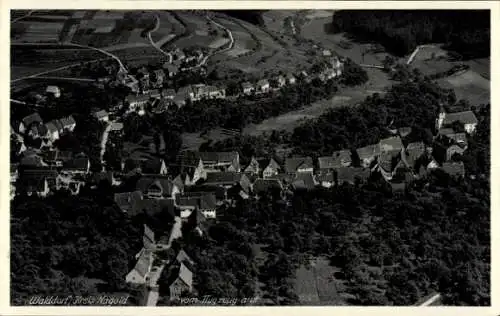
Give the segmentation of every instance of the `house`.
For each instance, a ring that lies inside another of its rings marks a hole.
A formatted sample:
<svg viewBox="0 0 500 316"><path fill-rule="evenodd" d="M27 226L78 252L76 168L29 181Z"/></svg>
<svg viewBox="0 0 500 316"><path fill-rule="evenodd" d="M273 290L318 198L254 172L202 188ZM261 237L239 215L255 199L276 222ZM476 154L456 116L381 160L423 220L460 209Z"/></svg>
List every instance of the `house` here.
<svg viewBox="0 0 500 316"><path fill-rule="evenodd" d="M198 85L192 85L193 95L190 97L191 101L198 101L202 99L222 99L226 97L225 90L224 88L220 88L215 86L209 85L198 84Z"/></svg>
<svg viewBox="0 0 500 316"><path fill-rule="evenodd" d="M56 179L58 175L57 171L47 168L39 168L35 169L27 169L22 171L18 181L23 192L30 196L36 195L40 197L46 197L56 186Z"/></svg>
<svg viewBox="0 0 500 316"><path fill-rule="evenodd" d="M300 172L295 175L295 178L292 183L292 186L294 190L313 190L318 183L314 177L312 172Z"/></svg>
<svg viewBox="0 0 500 316"><path fill-rule="evenodd" d="M104 110L99 110L101 111L94 112L93 115L98 121L104 122L108 122L109 120L109 116L108 112Z"/></svg>
<svg viewBox="0 0 500 316"><path fill-rule="evenodd" d="M187 226L188 225L192 228L201 236L204 234L205 228L205 224L207 221L207 219L203 214L197 207L185 220ZM178 261L181 262L183 261Z"/></svg>
<svg viewBox="0 0 500 316"><path fill-rule="evenodd" d="M83 178L79 179L70 174L62 172L57 176L56 181L56 186L57 190L59 190L64 189L69 191L72 195L76 195L80 193L80 188L85 185L85 181Z"/></svg>
<svg viewBox="0 0 500 316"><path fill-rule="evenodd" d="M110 127L110 133L121 133L123 130L123 123L119 122L113 122Z"/></svg>
<svg viewBox="0 0 500 316"><path fill-rule="evenodd" d="M189 268L196 266L194 262L183 249L181 249L177 254L175 261L178 263L182 263L184 264Z"/></svg>
<svg viewBox="0 0 500 316"><path fill-rule="evenodd" d="M442 140L443 142L448 143L456 144L462 147L467 148L468 146L468 142L467 138L466 133L459 133L451 132L453 133L449 133L438 136L438 139Z"/></svg>
<svg viewBox="0 0 500 316"><path fill-rule="evenodd" d="M141 191L144 197L152 199L157 199L174 198L176 194L180 193L181 191L173 182L168 176L160 175L149 175L142 175L138 180L136 184L136 190Z"/></svg>
<svg viewBox="0 0 500 316"><path fill-rule="evenodd" d="M335 183L335 173L333 172L329 172L325 173L322 173L316 176L316 182L323 187L328 188L332 187Z"/></svg>
<svg viewBox="0 0 500 316"><path fill-rule="evenodd" d="M73 117L71 115L67 117L64 117L59 120L62 126L62 128L61 132L68 131L72 132L76 126L76 122Z"/></svg>
<svg viewBox="0 0 500 316"><path fill-rule="evenodd" d="M55 166L62 167L64 163L68 162L69 161L73 158L73 152L69 151L64 151L56 149L57 150L52 150L44 152L43 155L44 160L49 164Z"/></svg>
<svg viewBox="0 0 500 316"><path fill-rule="evenodd" d="M401 160L400 156L394 156L392 153L388 152L382 152L379 157L378 159L378 163L377 165L378 169L386 181L390 181L393 177L393 173L396 167L401 161Z"/></svg>
<svg viewBox="0 0 500 316"><path fill-rule="evenodd" d="M453 156L458 155L463 155L466 149L466 147L463 147L456 144L453 144L446 149L446 161L448 161L452 160Z"/></svg>
<svg viewBox="0 0 500 316"><path fill-rule="evenodd" d="M354 185L357 181L361 182L365 182L370 176L370 170L366 168L352 167L341 167L335 170L335 184L340 185L346 183Z"/></svg>
<svg viewBox="0 0 500 316"><path fill-rule="evenodd" d="M123 172L128 173L132 171L136 171L145 174L149 174L166 175L168 171L164 160L159 158L153 158L151 159L127 159L123 165Z"/></svg>
<svg viewBox="0 0 500 316"><path fill-rule="evenodd" d="M249 95L255 92L255 87L249 82L243 82L241 86L242 86L242 90L245 95Z"/></svg>
<svg viewBox="0 0 500 316"><path fill-rule="evenodd" d="M296 83L296 79L294 75L292 73L288 73L286 76L286 82L291 85L295 84Z"/></svg>
<svg viewBox="0 0 500 316"><path fill-rule="evenodd" d="M166 70L167 73L170 78L174 77L179 72L179 68L177 65L171 64L166 62L166 63L163 64L163 69Z"/></svg>
<svg viewBox="0 0 500 316"><path fill-rule="evenodd" d="M148 95L128 95L125 99L125 103L128 109L128 111L132 112L136 111L143 112L144 110L145 105L149 102L150 96Z"/></svg>
<svg viewBox="0 0 500 316"><path fill-rule="evenodd" d="M274 176L275 176L282 170L281 167L275 159L271 158L272 159L266 160L268 162L264 164L262 164L263 168L262 175L263 178L268 178Z"/></svg>
<svg viewBox="0 0 500 316"><path fill-rule="evenodd" d="M208 172L231 171L240 172L241 169L238 152L199 152L199 156L203 162L204 169Z"/></svg>
<svg viewBox="0 0 500 316"><path fill-rule="evenodd" d="M28 135L35 139L40 138L48 138L49 136L47 127L44 125L31 125L31 127L29 130Z"/></svg>
<svg viewBox="0 0 500 316"><path fill-rule="evenodd" d="M356 152L358 156L360 164L361 167L366 168L370 167L371 165L376 159L380 154L380 147L377 143L376 145L370 145L360 148L357 149Z"/></svg>
<svg viewBox="0 0 500 316"><path fill-rule="evenodd" d="M413 170L418 170L419 165L418 167L416 164L418 159L422 157L422 155L424 155L426 151L425 144L422 142L415 142L408 144L408 146L403 151L401 155L401 159L404 164L409 168Z"/></svg>
<svg viewBox="0 0 500 316"><path fill-rule="evenodd" d="M412 128L410 127L400 127L402 128L398 128L398 132L400 137L403 138L404 138L411 134L412 130Z"/></svg>
<svg viewBox="0 0 500 316"><path fill-rule="evenodd" d="M245 194L248 194L251 190L251 182L245 174L237 172L231 171L226 172L217 172L207 173L207 178L203 185L212 186L219 186L225 188L226 190L231 188L238 187L239 190Z"/></svg>
<svg viewBox="0 0 500 316"><path fill-rule="evenodd" d="M166 76L165 77L165 73L163 69L158 69L153 71L153 76L155 81L155 85L159 87L161 87L162 86Z"/></svg>
<svg viewBox="0 0 500 316"><path fill-rule="evenodd" d="M322 56L326 57L330 57L332 54L332 53L329 49L326 49L322 50Z"/></svg>
<svg viewBox="0 0 500 316"><path fill-rule="evenodd" d="M177 194L175 198L175 204L181 211L181 218L187 218L195 209L199 209L203 215L207 218L216 218L216 214L217 204L216 197L214 193L204 192L184 192L186 193Z"/></svg>
<svg viewBox="0 0 500 316"><path fill-rule="evenodd" d="M201 157L199 152L187 151L180 154L177 159L178 161L177 163L180 168L179 172L182 176L184 185L188 186L193 185L197 182L202 179L206 179L207 173L205 169L204 163Z"/></svg>
<svg viewBox="0 0 500 316"><path fill-rule="evenodd" d="M450 176L461 177L465 176L465 170L464 163L462 162L446 162L442 165L441 169L445 172L449 174Z"/></svg>
<svg viewBox="0 0 500 316"><path fill-rule="evenodd" d="M55 98L59 98L61 96L61 92L59 88L59 87L51 85L49 86L47 86L46 91L47 94L52 94Z"/></svg>
<svg viewBox="0 0 500 316"><path fill-rule="evenodd" d="M398 136L393 136L380 140L379 145L380 154L381 153L391 153L392 155L396 155L400 153L403 148L403 144L401 138Z"/></svg>
<svg viewBox="0 0 500 316"><path fill-rule="evenodd" d="M314 169L312 158L310 157L291 157L293 158L289 158L285 159L285 166L284 166L286 174L293 174L299 172L313 172L313 167Z"/></svg>
<svg viewBox="0 0 500 316"><path fill-rule="evenodd" d="M37 154L37 152L30 150L26 150L25 152L24 150L22 157L19 162L19 165L25 167L27 166L32 167L43 167L48 165L43 161L42 157Z"/></svg>
<svg viewBox="0 0 500 316"><path fill-rule="evenodd" d="M281 88L286 85L286 80L284 76L280 75L279 75L274 78L273 78L271 82L271 86L274 88Z"/></svg>
<svg viewBox="0 0 500 316"><path fill-rule="evenodd" d="M176 270L174 275L174 279L170 282L169 289L169 294L171 300L179 299L183 293L187 292L191 293L193 290L193 274L191 270L182 262L181 262Z"/></svg>
<svg viewBox="0 0 500 316"><path fill-rule="evenodd" d="M38 125L43 123L43 121L38 113L35 112L35 113L29 115L23 118L19 126L19 131L20 133L24 133L29 130L29 128L33 125Z"/></svg>
<svg viewBox="0 0 500 316"><path fill-rule="evenodd" d="M63 171L67 173L74 174L82 174L80 175L88 174L90 171L90 159L87 157L82 156L78 156L64 163L63 164Z"/></svg>
<svg viewBox="0 0 500 316"><path fill-rule="evenodd" d="M260 79L256 84L256 91L263 93L265 93L269 91L270 89L270 84L268 80L266 79Z"/></svg>
<svg viewBox="0 0 500 316"><path fill-rule="evenodd" d="M342 74L343 70L343 64L339 58L338 56L335 56L331 58L330 62L332 69L336 71L337 76L340 76Z"/></svg>
<svg viewBox="0 0 500 316"><path fill-rule="evenodd" d="M254 182L253 187L253 193L257 196L259 196L274 192L280 195L282 194L283 190L284 189L282 184L279 180L275 179L258 179Z"/></svg>
<svg viewBox="0 0 500 316"><path fill-rule="evenodd" d="M349 150L341 150L333 153L332 156L318 157L318 167L320 173L326 173L343 166L346 167L350 166L352 164L351 151Z"/></svg>
<svg viewBox="0 0 500 316"><path fill-rule="evenodd" d="M47 123L46 122L45 126L47 130L47 138L52 142L59 139L60 135L59 130L60 132L60 127L59 129L60 123L57 121L51 121Z"/></svg>
<svg viewBox="0 0 500 316"><path fill-rule="evenodd" d="M155 235L154 231L148 226L149 225L144 224L143 245L145 249L152 249L156 248Z"/></svg>
<svg viewBox="0 0 500 316"><path fill-rule="evenodd" d="M467 111L451 113L446 113L444 109L441 109L436 124L436 129L439 130L444 127L451 127L453 123L458 122L468 134L473 134L476 129L478 121L473 111Z"/></svg>
<svg viewBox="0 0 500 316"><path fill-rule="evenodd" d="M114 201L123 212L128 214L128 215L132 216L138 213L138 209L140 208L140 203L143 198L141 191L137 190L132 192L116 193L114 195Z"/></svg>
<svg viewBox="0 0 500 316"><path fill-rule="evenodd" d="M132 270L127 274L125 279L126 283L137 284L144 284L148 282L148 276L151 270L153 261L153 252L150 250L143 249L140 253L136 264Z"/></svg>
<svg viewBox="0 0 500 316"><path fill-rule="evenodd" d="M163 89L161 93L162 93L162 97L169 100L174 100L176 94L175 90L170 88L171 89Z"/></svg>

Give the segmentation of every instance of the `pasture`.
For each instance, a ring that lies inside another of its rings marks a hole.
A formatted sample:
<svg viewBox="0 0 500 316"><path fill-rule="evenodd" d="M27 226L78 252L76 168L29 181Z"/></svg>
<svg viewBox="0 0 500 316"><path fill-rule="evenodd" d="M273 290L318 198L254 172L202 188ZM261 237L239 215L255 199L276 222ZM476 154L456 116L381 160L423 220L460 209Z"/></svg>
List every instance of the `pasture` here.
<svg viewBox="0 0 500 316"><path fill-rule="evenodd" d="M470 70L458 73L452 76L438 80L439 84L444 87L453 89L458 99L464 99L470 102L471 105L477 106L481 104L485 104L490 103L490 81L486 79L474 71Z"/></svg>

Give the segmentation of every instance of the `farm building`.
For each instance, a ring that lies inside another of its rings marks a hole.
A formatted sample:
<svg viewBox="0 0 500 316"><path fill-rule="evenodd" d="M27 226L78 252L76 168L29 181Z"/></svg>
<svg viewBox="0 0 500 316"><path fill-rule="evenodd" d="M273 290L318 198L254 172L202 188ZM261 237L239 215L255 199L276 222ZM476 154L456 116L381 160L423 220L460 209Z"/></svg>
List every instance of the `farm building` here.
<svg viewBox="0 0 500 316"><path fill-rule="evenodd" d="M59 87L50 85L52 86L47 86L46 91L47 94L52 94L55 98L59 98L61 96L61 92L59 88Z"/></svg>

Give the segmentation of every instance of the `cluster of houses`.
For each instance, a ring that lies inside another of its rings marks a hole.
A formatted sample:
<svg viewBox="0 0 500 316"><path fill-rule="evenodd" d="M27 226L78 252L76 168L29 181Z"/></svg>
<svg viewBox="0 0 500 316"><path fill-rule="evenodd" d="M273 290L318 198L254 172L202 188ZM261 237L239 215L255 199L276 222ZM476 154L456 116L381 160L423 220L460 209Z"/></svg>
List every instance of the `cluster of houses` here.
<svg viewBox="0 0 500 316"><path fill-rule="evenodd" d="M51 143L60 138L60 136L66 132L72 132L76 126L76 122L72 116L64 117L44 123L42 119L38 113L33 113L23 118L19 124L18 129L19 134L26 134L30 136L35 139L40 138L43 140Z"/></svg>
<svg viewBox="0 0 500 316"><path fill-rule="evenodd" d="M182 87L176 91L173 89L161 89L166 77L162 70L156 70L153 75L149 75L144 67L143 73L139 78L139 83L146 82L141 87L142 94L134 93L127 96L121 106L131 112L136 112L140 115L144 115L146 106L150 105L153 113L161 113L167 110L169 106L173 104L180 108L185 105L188 100L194 102L206 99L226 99L226 88L214 85L194 84ZM323 63L319 71L313 75L309 76L305 70L296 75L289 73L285 75L278 75L270 79L261 79L254 83L247 81L242 83L240 89L240 95L246 95L263 94L278 90L288 85L294 85L299 78L309 82L315 77L324 82L341 76L343 69L343 63L340 58L335 56L330 58L328 62ZM151 86L149 82L155 82ZM153 86L156 89L148 89Z"/></svg>

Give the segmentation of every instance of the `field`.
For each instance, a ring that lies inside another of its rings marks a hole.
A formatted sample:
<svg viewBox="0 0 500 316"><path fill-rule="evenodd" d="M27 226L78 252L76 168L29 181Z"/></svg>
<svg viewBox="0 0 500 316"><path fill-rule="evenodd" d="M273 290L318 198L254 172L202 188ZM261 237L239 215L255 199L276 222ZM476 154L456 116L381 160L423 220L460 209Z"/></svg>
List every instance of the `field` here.
<svg viewBox="0 0 500 316"><path fill-rule="evenodd" d="M371 94L369 91L360 89L346 89L339 94L328 100L324 100L318 101L309 106L299 110L293 111L274 117L265 120L258 124L250 124L244 128L243 133L245 134L257 136L265 133L269 133L275 130L284 130L291 131L306 120L316 118L327 111L327 110L343 106L353 105L365 99L365 97Z"/></svg>
<svg viewBox="0 0 500 316"><path fill-rule="evenodd" d="M484 78L474 71L470 70L445 78L441 79L438 81L440 85L446 88L452 88L455 92L457 99L464 99L469 101L473 105L477 105L490 103L490 81Z"/></svg>
<svg viewBox="0 0 500 316"><path fill-rule="evenodd" d="M300 301L301 305L346 305L345 299L345 295L342 294L344 287L341 281L335 278L334 274L340 270L331 266L330 267L328 260L321 258L313 260L309 265L303 265L298 269L296 270L295 289Z"/></svg>

